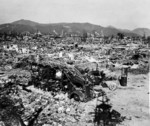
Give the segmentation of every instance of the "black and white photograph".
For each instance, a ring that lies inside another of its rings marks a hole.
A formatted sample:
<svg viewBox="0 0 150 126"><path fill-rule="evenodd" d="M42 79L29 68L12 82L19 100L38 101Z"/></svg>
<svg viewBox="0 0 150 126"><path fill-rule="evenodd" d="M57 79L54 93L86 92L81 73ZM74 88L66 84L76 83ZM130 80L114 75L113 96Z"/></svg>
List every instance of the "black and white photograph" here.
<svg viewBox="0 0 150 126"><path fill-rule="evenodd" d="M0 0L0 126L150 126L150 100L149 96L150 90L149 83L150 75L149 71L150 59L150 0Z"/></svg>

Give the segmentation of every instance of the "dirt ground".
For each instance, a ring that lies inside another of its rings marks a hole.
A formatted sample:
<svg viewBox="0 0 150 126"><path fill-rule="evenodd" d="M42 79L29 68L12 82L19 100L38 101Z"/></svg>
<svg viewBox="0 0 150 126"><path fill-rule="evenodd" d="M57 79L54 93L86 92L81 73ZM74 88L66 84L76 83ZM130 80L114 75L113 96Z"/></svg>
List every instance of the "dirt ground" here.
<svg viewBox="0 0 150 126"><path fill-rule="evenodd" d="M149 99L149 74L144 75L144 74L137 75L129 74L128 77L128 82L126 87L118 86L118 89L114 91L110 91L107 89L104 90L107 92L107 96L108 96L112 105L112 108L121 114L121 116L125 116L126 118L124 121L119 124L116 125L119 126L148 126L150 125L150 121ZM92 111L92 107L96 106L96 100L94 100L87 103L86 103L88 107L86 107L87 112L90 111Z"/></svg>

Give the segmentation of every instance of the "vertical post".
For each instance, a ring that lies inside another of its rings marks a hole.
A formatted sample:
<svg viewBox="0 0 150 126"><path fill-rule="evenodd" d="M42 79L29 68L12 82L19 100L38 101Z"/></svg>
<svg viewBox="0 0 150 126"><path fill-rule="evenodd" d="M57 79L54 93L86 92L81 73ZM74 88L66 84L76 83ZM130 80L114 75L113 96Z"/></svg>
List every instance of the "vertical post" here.
<svg viewBox="0 0 150 126"><path fill-rule="evenodd" d="M128 71L128 67L123 67L121 71L121 76L120 85L123 86L127 86L127 81Z"/></svg>

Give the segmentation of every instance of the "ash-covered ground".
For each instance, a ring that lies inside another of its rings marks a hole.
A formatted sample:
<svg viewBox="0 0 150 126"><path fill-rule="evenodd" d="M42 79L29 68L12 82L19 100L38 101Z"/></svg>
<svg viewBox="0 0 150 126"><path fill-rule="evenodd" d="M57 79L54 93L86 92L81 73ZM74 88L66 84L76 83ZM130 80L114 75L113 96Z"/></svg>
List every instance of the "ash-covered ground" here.
<svg viewBox="0 0 150 126"><path fill-rule="evenodd" d="M17 39L16 41L12 40L2 40L2 44L0 54L1 58L0 59L0 126L81 126L142 126L140 125L147 126L150 124L149 117L149 49L147 41L126 39L114 39L108 42L103 38L91 41L87 39L86 42L76 42L73 37L68 39L62 38L60 40L47 38L43 35L35 39L25 35L25 40Z"/></svg>

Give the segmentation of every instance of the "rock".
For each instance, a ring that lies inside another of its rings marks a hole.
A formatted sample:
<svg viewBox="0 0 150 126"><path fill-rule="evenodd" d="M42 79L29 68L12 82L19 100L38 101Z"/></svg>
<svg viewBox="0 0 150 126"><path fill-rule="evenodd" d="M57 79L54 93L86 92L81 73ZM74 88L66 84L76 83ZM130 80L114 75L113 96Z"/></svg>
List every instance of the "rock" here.
<svg viewBox="0 0 150 126"><path fill-rule="evenodd" d="M73 123L77 122L76 121L74 117L71 116L67 119Z"/></svg>
<svg viewBox="0 0 150 126"><path fill-rule="evenodd" d="M41 125L44 126L52 126L49 124L43 124L45 125Z"/></svg>
<svg viewBox="0 0 150 126"><path fill-rule="evenodd" d="M60 52L59 54L59 58L62 58L63 56L63 52Z"/></svg>
<svg viewBox="0 0 150 126"><path fill-rule="evenodd" d="M4 122L0 121L0 126L5 126Z"/></svg>
<svg viewBox="0 0 150 126"><path fill-rule="evenodd" d="M53 122L53 126L56 126L58 124L55 122Z"/></svg>
<svg viewBox="0 0 150 126"><path fill-rule="evenodd" d="M61 101L60 100L59 105L64 105L65 103L65 101Z"/></svg>
<svg viewBox="0 0 150 126"><path fill-rule="evenodd" d="M138 69L139 67L139 65L135 64L132 66L131 65L131 69Z"/></svg>
<svg viewBox="0 0 150 126"><path fill-rule="evenodd" d="M58 108L58 113L63 113L65 110L63 106Z"/></svg>
<svg viewBox="0 0 150 126"><path fill-rule="evenodd" d="M61 100L60 99L62 100L63 99L65 99L65 94L64 94L60 93L62 94L58 94L53 98Z"/></svg>
<svg viewBox="0 0 150 126"><path fill-rule="evenodd" d="M104 83L106 83L109 89L113 91L114 89L115 91L117 87L117 83L113 81L107 81Z"/></svg>
<svg viewBox="0 0 150 126"><path fill-rule="evenodd" d="M66 109L66 113L68 113L72 110L69 108L68 108Z"/></svg>
<svg viewBox="0 0 150 126"><path fill-rule="evenodd" d="M28 124L28 122L26 121L23 123L27 126Z"/></svg>

